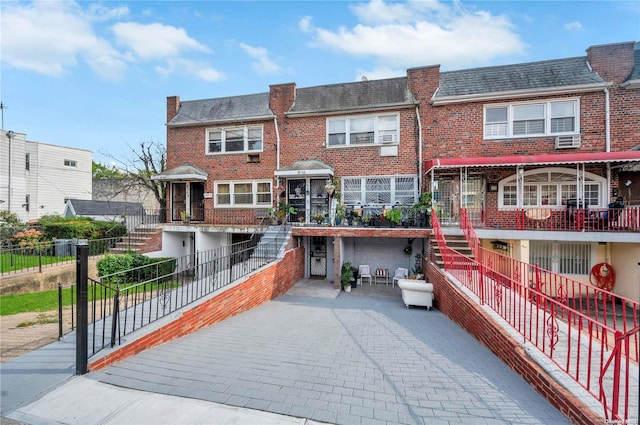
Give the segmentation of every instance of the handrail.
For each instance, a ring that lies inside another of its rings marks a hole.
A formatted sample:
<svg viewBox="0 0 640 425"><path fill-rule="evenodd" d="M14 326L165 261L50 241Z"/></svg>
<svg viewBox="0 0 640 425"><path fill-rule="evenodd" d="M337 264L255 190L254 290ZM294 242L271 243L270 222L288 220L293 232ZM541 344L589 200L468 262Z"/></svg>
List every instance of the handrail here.
<svg viewBox="0 0 640 425"><path fill-rule="evenodd" d="M531 340L531 332L536 331L540 325L538 321L541 315L545 322L561 320L565 322L569 333L566 343L570 345L576 342L571 337L572 332L580 335L586 331L589 341L586 382L577 373L580 363L570 356L571 350L578 353L572 355L580 358L581 346L570 348L563 370L601 402L607 418L610 411L614 420L629 419L629 368L637 368L640 355L640 321L638 314L640 303L593 286L582 283L538 267L480 247L478 242L476 261L448 247L443 249L451 256L457 257L455 261L444 261L445 268L478 296L481 304L486 303L553 361L560 366L554 358L554 351L558 338L557 324L551 326L556 329L550 333L549 322L544 325L545 333L540 336L535 332L535 340ZM521 309L522 300L516 302L516 297L523 295L532 305L528 310L524 304L525 319L529 322L523 326L521 316L516 322L504 317L505 309L517 307ZM590 389L591 364L596 361L591 358L592 351L601 348L597 395ZM470 246L474 244L475 232L465 213L461 212L461 226ZM614 362L613 381L611 387L611 407L608 401L605 388L605 377L612 362ZM443 253L439 236L440 224L436 219L434 229L439 248ZM570 372L570 361L577 361L575 375ZM619 410L620 399L624 400L624 413L620 417ZM610 350L611 354L606 362L601 362L605 352ZM612 345L607 338L612 332L616 336ZM507 306L503 301L504 296L512 298ZM625 380L621 383L620 376L625 373ZM494 286L492 290L485 285ZM626 363L622 364L622 355ZM632 339L635 346L630 346ZM624 351L621 346L624 340ZM585 331L585 323L589 324Z"/></svg>

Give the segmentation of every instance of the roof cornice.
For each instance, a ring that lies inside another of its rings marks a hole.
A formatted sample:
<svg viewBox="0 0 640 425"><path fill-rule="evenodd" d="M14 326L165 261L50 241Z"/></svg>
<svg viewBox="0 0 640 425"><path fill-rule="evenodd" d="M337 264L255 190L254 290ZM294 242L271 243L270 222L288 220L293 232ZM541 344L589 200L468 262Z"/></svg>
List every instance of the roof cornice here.
<svg viewBox="0 0 640 425"><path fill-rule="evenodd" d="M621 82L620 87L627 89L636 89L640 88L640 79L633 79L635 80L630 80L622 83Z"/></svg>
<svg viewBox="0 0 640 425"><path fill-rule="evenodd" d="M505 99L528 96L540 96L577 93L598 91L612 86L613 83L604 82L584 85L567 86L563 86L555 88L546 88L531 90L518 90L502 92L497 92L477 94L444 97L436 99L432 97L431 104L437 106L459 103L485 101Z"/></svg>
<svg viewBox="0 0 640 425"><path fill-rule="evenodd" d="M391 104L379 105L374 107L366 106L355 108L341 109L337 110L333 109L329 110L300 111L290 112L285 112L285 116L290 117L300 117L326 115L341 115L353 113L366 112L395 109L406 109L413 108L420 103L415 101L408 103L404 102Z"/></svg>
<svg viewBox="0 0 640 425"><path fill-rule="evenodd" d="M167 123L165 125L172 128L183 127L205 126L209 125L232 124L244 123L248 122L257 121L273 120L277 116L274 114L270 115L250 117L246 117L231 119L209 120L196 122L182 123L175 124Z"/></svg>

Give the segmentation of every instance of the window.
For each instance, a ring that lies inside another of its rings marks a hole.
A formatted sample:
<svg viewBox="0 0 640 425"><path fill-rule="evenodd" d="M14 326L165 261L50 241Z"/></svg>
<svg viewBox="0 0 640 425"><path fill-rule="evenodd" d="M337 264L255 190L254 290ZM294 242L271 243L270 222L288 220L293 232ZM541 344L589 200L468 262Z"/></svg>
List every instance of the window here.
<svg viewBox="0 0 640 425"><path fill-rule="evenodd" d="M333 118L327 119L327 146L365 145L369 145L385 143L397 143L399 139L399 114L392 114L390 115L368 116L345 118Z"/></svg>
<svg viewBox="0 0 640 425"><path fill-rule="evenodd" d="M393 205L397 204L404 205L409 205L415 203L417 199L417 178L414 176L381 176L379 177L347 177L343 178L343 203L347 205Z"/></svg>
<svg viewBox="0 0 640 425"><path fill-rule="evenodd" d="M246 207L269 206L272 204L272 194L271 181L242 181L232 182L219 182L215 183L215 201L216 207L226 207L237 206Z"/></svg>
<svg viewBox="0 0 640 425"><path fill-rule="evenodd" d="M579 108L577 100L562 100L564 101L533 103L523 103L507 105L494 105L486 106L484 110L484 135L485 139L512 137L545 136L554 135L576 134L579 132L578 115Z"/></svg>
<svg viewBox="0 0 640 425"><path fill-rule="evenodd" d="M565 205L567 200L577 198L577 180L576 171L569 169L552 168L531 170L524 173L523 182L522 205L518 205L516 175L508 177L499 183L499 207L561 207ZM583 194L586 206L603 206L606 186L604 178L591 173L585 173L583 186L584 190Z"/></svg>
<svg viewBox="0 0 640 425"><path fill-rule="evenodd" d="M30 155L31 154L27 153L25 155L25 170L29 171L30 169Z"/></svg>
<svg viewBox="0 0 640 425"><path fill-rule="evenodd" d="M28 213L30 210L30 195L26 194L28 195L25 195L25 204L24 202L23 206Z"/></svg>
<svg viewBox="0 0 640 425"><path fill-rule="evenodd" d="M244 127L223 128L207 129L207 141L206 154L212 154L246 152L258 152L262 151L263 143L263 126L242 126Z"/></svg>
<svg viewBox="0 0 640 425"><path fill-rule="evenodd" d="M64 162L64 166L69 167L77 167L77 162L75 160L71 160L65 159Z"/></svg>
<svg viewBox="0 0 640 425"><path fill-rule="evenodd" d="M530 243L530 256L529 260L530 264L538 264L540 268L561 274L570 275L587 275L590 273L591 257L591 247L589 243L556 242L548 241L538 241L532 240Z"/></svg>

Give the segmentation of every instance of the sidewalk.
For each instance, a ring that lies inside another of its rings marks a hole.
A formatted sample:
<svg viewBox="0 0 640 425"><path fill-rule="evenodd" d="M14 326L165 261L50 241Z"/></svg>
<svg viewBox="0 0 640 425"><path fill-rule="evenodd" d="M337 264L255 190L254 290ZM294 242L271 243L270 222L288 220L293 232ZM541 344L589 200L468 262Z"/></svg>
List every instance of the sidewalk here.
<svg viewBox="0 0 640 425"><path fill-rule="evenodd" d="M347 424L448 424L470 423L490 424L569 424L568 420L488 350L436 310L428 311L422 308L404 308L398 288L383 285L359 287L348 294L340 293L327 283L302 282L285 295L252 310L190 335L147 350L104 369L81 377L72 377L75 357L68 357L72 343L58 342L2 365L2 416L28 424L231 424L301 424L324 423ZM48 362L56 355L58 362Z"/></svg>

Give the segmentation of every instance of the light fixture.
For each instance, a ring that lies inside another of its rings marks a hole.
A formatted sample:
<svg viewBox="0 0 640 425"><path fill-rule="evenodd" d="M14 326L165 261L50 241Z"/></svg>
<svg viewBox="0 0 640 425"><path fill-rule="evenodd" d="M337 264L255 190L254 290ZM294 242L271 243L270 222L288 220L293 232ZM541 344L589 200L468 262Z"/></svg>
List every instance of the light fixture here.
<svg viewBox="0 0 640 425"><path fill-rule="evenodd" d="M627 187L631 186L633 182L629 179L627 179L624 184Z"/></svg>

